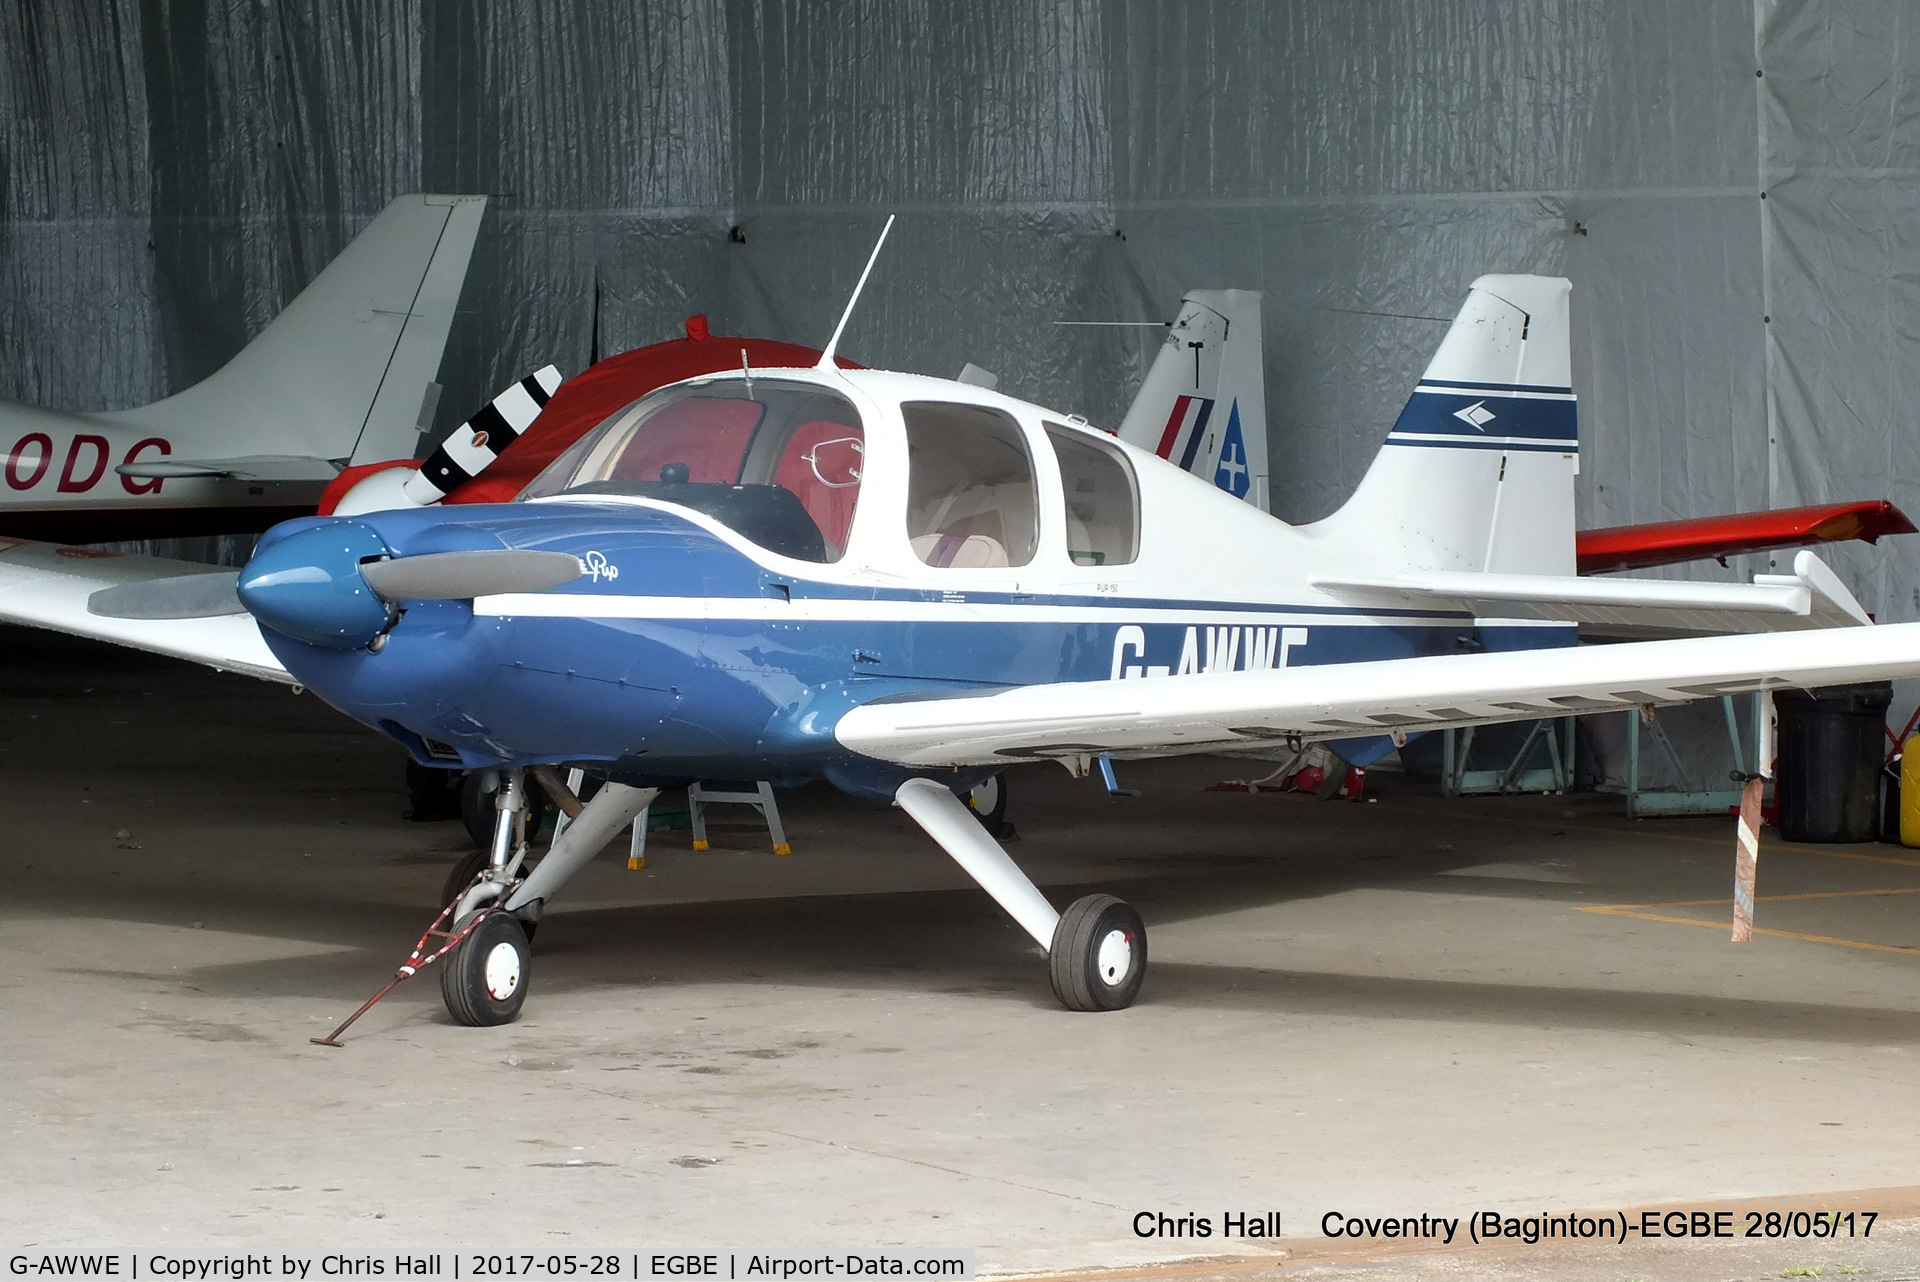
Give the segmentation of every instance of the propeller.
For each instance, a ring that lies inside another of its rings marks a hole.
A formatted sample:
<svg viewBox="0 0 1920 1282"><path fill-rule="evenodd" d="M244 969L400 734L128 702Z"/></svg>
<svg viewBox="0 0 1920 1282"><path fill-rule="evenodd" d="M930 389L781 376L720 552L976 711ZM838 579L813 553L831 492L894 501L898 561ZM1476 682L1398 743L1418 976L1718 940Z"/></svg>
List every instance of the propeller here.
<svg viewBox="0 0 1920 1282"><path fill-rule="evenodd" d="M564 553L505 548L429 553L396 557L375 530L353 519L334 519L283 535L260 549L240 574L236 590L240 601L266 628L322 648L348 650L375 645L395 623L402 602L470 599L478 596L547 590L576 580L587 572L580 558Z"/></svg>
<svg viewBox="0 0 1920 1282"><path fill-rule="evenodd" d="M87 612L98 617L138 620L185 619L246 613L235 592L238 571L189 574L117 585L95 591L87 599Z"/></svg>
<svg viewBox="0 0 1920 1282"><path fill-rule="evenodd" d="M359 570L368 587L384 601L470 599L478 596L539 591L571 583L584 575L586 569L578 557L564 553L528 550L501 549L422 554L362 563Z"/></svg>

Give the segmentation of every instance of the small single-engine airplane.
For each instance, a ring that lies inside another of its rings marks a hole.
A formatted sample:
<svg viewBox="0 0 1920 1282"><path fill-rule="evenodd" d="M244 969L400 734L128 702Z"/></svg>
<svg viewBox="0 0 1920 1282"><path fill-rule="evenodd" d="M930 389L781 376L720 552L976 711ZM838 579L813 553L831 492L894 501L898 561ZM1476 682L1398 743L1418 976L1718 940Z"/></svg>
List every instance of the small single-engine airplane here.
<svg viewBox="0 0 1920 1282"><path fill-rule="evenodd" d="M529 928L572 875L665 787L700 778L815 779L898 804L1038 942L1062 1004L1086 1012L1130 1005L1149 958L1142 919L1117 897L1094 893L1058 911L988 834L958 794L1015 761L1056 760L1081 776L1102 759L1189 753L1271 754L1315 741L1656 705L1746 691L1920 675L1920 624L1876 626L1812 552L1749 585L1576 577L1572 493L1578 447L1565 280L1501 274L1479 278L1355 495L1325 521L1294 528L1172 463L1073 418L967 383L833 365L842 322L813 368L747 368L669 385L621 409L559 456L515 502L305 518L272 529L242 572L177 576L178 565L128 557L75 562L31 544L0 551L0 616L127 643L298 684L406 746L417 761L500 771L499 820L487 865L441 916L442 993L455 1020L491 1025L514 1019L529 991ZM520 822L530 779L576 816L530 872ZM1575 647L1583 620L1738 634ZM554 766L579 767L606 782L584 804L558 781Z"/></svg>
<svg viewBox="0 0 1920 1282"><path fill-rule="evenodd" d="M0 491L0 535L77 542L259 531L290 516L311 513L323 489L344 464L411 455L438 399L437 374L487 198L414 194L395 199L228 364L196 385L151 405L115 412L75 412L0 402L0 448L5 450Z"/></svg>

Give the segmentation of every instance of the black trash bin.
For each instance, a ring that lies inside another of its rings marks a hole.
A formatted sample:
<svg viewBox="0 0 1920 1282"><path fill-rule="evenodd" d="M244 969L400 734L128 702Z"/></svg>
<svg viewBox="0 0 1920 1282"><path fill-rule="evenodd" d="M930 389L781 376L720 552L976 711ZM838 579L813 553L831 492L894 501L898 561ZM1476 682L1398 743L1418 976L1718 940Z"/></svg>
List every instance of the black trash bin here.
<svg viewBox="0 0 1920 1282"><path fill-rule="evenodd" d="M1823 688L1809 692L1780 690L1774 695L1779 727L1776 790L1780 835L1788 841L1836 843L1874 841L1879 833L1880 775L1886 746L1885 717L1893 696L1891 682Z"/></svg>

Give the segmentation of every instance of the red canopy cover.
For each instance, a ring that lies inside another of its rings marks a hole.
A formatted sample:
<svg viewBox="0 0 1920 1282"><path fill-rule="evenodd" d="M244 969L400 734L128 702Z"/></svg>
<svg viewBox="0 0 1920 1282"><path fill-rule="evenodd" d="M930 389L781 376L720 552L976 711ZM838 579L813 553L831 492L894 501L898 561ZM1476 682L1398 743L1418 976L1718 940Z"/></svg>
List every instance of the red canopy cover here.
<svg viewBox="0 0 1920 1282"><path fill-rule="evenodd" d="M442 501L449 504L503 502L511 500L541 471L585 433L628 404L660 386L701 375L739 369L744 355L751 368L812 367L821 356L817 349L771 340L708 335L704 315L686 321L687 337L659 343L605 358L563 383L529 427L482 474L456 489ZM342 496L366 475L414 460L401 460L347 468L328 485L317 511L328 515ZM861 368L856 362L836 357L841 368Z"/></svg>

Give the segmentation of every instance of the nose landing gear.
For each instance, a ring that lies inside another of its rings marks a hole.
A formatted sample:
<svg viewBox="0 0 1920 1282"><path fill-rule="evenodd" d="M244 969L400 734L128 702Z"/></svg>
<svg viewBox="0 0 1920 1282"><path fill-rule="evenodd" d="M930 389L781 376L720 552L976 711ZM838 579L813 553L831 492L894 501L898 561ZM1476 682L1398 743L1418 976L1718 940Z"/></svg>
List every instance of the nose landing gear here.
<svg viewBox="0 0 1920 1282"><path fill-rule="evenodd" d="M483 909L479 923L449 951L441 977L442 993L447 1009L456 1022L470 1026L490 1026L508 1023L516 1018L526 998L531 959L530 942L519 920L507 911Z"/></svg>

